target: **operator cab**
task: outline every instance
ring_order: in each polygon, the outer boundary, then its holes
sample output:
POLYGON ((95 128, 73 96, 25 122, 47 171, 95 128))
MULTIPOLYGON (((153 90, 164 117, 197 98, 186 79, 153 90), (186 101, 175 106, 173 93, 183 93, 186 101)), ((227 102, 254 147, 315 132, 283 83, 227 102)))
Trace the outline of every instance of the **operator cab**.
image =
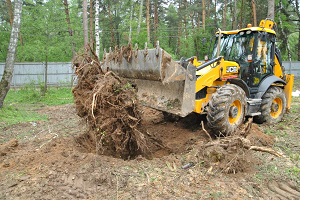
POLYGON ((231 61, 238 63, 240 67, 239 74, 239 78, 243 80, 249 87, 252 95, 253 89, 255 93, 259 85, 264 78, 269 75, 273 75, 274 57, 275 39, 275 35, 264 31, 256 31, 250 30, 253 28, 245 29, 233 34, 230 33, 226 34, 225 32, 220 34, 221 37, 220 42, 219 54, 218 54, 218 42, 215 43, 212 58, 218 57, 217 55, 224 57, 224 60, 231 61))

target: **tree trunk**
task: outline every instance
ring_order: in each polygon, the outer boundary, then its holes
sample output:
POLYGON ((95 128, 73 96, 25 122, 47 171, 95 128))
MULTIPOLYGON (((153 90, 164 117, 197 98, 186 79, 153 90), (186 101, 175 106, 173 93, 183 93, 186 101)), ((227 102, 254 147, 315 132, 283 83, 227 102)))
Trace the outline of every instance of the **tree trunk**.
POLYGON ((0 108, 4 107, 3 106, 4 100, 9 90, 13 75, 15 58, 16 56, 16 51, 18 39, 20 28, 21 23, 22 5, 22 0, 15 0, 14 12, 14 16, 11 33, 10 37, 10 41, 9 45, 8 50, 4 71, 2 78, 0 82, 0 108))
POLYGON ((237 25, 237 0, 234 0, 234 10, 233 8, 234 14, 234 18, 233 22, 232 29, 237 29, 238 28, 237 25))
POLYGON ((131 44, 132 44, 132 24, 133 10, 133 5, 131 2, 130 16, 130 21, 129 26, 130 24, 129 34, 129 38, 128 43, 131 44))
POLYGON ((202 27, 205 32, 205 26, 206 12, 206 7, 205 9, 206 5, 205 0, 202 0, 202 27))
POLYGON ((108 15, 110 26, 111 38, 111 42, 113 46, 113 48, 116 44, 115 35, 113 24, 114 25, 112 20, 111 5, 112 4, 108 3, 108 9, 107 7, 108 11, 108 15))
POLYGON ((74 59, 75 53, 76 55, 75 48, 75 43, 73 39, 73 31, 71 27, 70 17, 69 13, 68 2, 67 0, 64 0, 64 4, 66 19, 67 24, 68 28, 69 35, 71 40, 72 50, 72 55, 74 59))
POLYGON ((214 16, 215 28, 218 29, 219 27, 217 19, 217 0, 215 0, 214 5, 214 16))
POLYGON ((87 47, 88 43, 88 24, 87 9, 87 0, 83 0, 83 24, 84 40, 84 47, 87 47))
MULTIPOLYGON (((201 16, 200 18, 201 14, 200 12, 194 12, 197 14, 196 19, 196 21, 195 21, 197 24, 197 28, 198 30, 201 26, 201 16)), ((201 7, 201 4, 200 3, 196 3, 200 5, 198 6, 201 7)))
POLYGON ((99 0, 95 0, 95 33, 96 49, 96 55, 99 59, 100 49, 100 41, 99 24, 99 0))
POLYGON ((275 16, 274 13, 275 13, 274 9, 275 11, 275 0, 268 0, 268 13, 267 18, 274 20, 275 16))
MULTIPOLYGON (((283 27, 283 23, 280 15, 278 16, 279 18, 279 24, 281 28, 281 34, 283 38, 284 36, 286 43, 286 45, 288 56, 289 61, 292 62, 291 53, 291 52, 288 40, 287 34, 286 34, 284 29, 283 27)), ((279 3, 279 11, 282 15, 282 1, 280 0, 279 3)))
POLYGON ((93 30, 94 22, 94 14, 93 10, 94 6, 94 0, 90 0, 89 5, 90 3, 90 9, 89 7, 90 11, 89 14, 90 14, 89 18, 90 22, 89 27, 90 27, 89 34, 90 42, 89 40, 90 46, 93 49, 95 49, 94 42, 94 28, 93 30))
MULTIPOLYGON (((195 22, 194 18, 195 16, 195 12, 191 11, 189 14, 191 22, 190 20, 191 24, 192 31, 193 30, 195 29, 195 22)), ((190 3, 190 7, 192 5, 192 1, 190 0, 189 5, 190 3)))
POLYGON ((149 45, 150 41, 150 0, 147 0, 146 3, 146 17, 147 33, 147 42, 149 45))
POLYGON ((6 0, 7 5, 8 9, 9 19, 11 27, 13 23, 13 17, 14 19, 12 6, 11 0, 6 0))
MULTIPOLYGON (((14 16, 13 13, 13 9, 11 0, 6 0, 7 4, 9 17, 10 25, 12 28, 14 16)), ((20 43, 23 47, 23 38, 21 33, 19 33, 20 39, 20 43)))
POLYGON ((212 17, 211 16, 212 3, 213 5, 212 0, 208 0, 210 1, 207 1, 206 15, 207 19, 212 17))
POLYGON ((158 13, 158 0, 155 0, 154 5, 154 40, 153 40, 155 44, 157 42, 158 26, 159 22, 158 13))
POLYGON ((116 43, 117 46, 120 46, 120 40, 121 42, 120 35, 119 27, 120 23, 116 20, 118 20, 120 16, 120 7, 119 5, 119 9, 118 11, 118 6, 116 3, 114 11, 115 19, 114 23, 115 27, 116 43))
MULTIPOLYGON (((187 15, 185 15, 183 16, 183 20, 184 34, 186 40, 188 37, 187 21, 187 15)), ((184 7, 185 11, 188 11, 188 4, 187 0, 185 0, 184 3, 184 7)), ((186 46, 188 49, 189 45, 188 47, 188 42, 186 42, 186 46)))
POLYGON ((139 36, 141 24, 142 18, 142 14, 143 0, 141 0, 139 14, 138 25, 137 32, 139 36))
POLYGON ((252 10, 253 20, 253 26, 257 26, 257 20, 256 9, 256 5, 255 0, 252 0, 251 2, 252 6, 252 10))
POLYGON ((182 0, 179 1, 178 15, 179 19, 178 17, 178 33, 177 38, 176 55, 179 56, 180 54, 181 43, 182 31, 182 19, 183 21, 182 16, 183 8, 182 4, 183 4, 182 0))
POLYGON ((226 25, 226 21, 227 9, 227 1, 225 0, 223 4, 224 4, 223 7, 223 16, 222 29, 225 30, 227 29, 226 25))
POLYGON ((242 0, 241 5, 240 15, 240 19, 239 28, 244 28, 243 24, 244 10, 244 0, 242 0))

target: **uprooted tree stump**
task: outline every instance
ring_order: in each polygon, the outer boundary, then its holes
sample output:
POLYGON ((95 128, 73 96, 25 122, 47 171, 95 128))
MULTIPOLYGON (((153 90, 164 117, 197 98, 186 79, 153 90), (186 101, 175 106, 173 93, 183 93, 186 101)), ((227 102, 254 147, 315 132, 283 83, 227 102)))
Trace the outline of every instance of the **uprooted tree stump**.
POLYGON ((78 78, 78 84, 74 87, 73 92, 77 115, 84 119, 87 124, 88 129, 85 134, 77 140, 82 144, 90 144, 92 149, 95 148, 95 153, 101 154, 105 154, 124 159, 132 159, 147 150, 146 141, 143 134, 139 129, 141 122, 141 115, 135 89, 129 82, 110 71, 103 71, 97 58, 90 49, 85 54, 77 56, 72 63, 76 66, 76 74, 78 78))

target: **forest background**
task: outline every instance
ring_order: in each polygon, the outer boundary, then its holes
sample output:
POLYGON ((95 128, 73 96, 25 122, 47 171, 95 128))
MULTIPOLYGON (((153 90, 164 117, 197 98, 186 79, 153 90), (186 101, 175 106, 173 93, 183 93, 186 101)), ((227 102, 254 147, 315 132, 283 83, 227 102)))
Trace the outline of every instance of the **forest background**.
MULTIPOLYGON (((266 18, 268 9, 268 1, 256 0, 151 0, 125 0, 121 1, 109 0, 23 0, 22 19, 16 58, 16 62, 70 62, 76 53, 83 49, 84 43, 88 42, 101 58, 105 49, 106 50, 131 43, 134 47, 136 43, 139 48, 154 47, 157 41, 163 49, 172 55, 174 59, 196 55, 199 59, 203 59, 205 55, 210 55, 214 39, 213 35, 218 29, 227 30, 242 28, 249 24, 258 25, 259 21, 266 18), (83 21, 88 21, 88 28, 83 27, 83 21), (86 20, 83 14, 87 14, 86 20)), ((299 0, 276 0, 275 5, 275 21, 277 25, 277 41, 284 61, 300 61, 300 17, 299 0)), ((5 62, 8 48, 13 17, 13 9, 14 1, 6 0, 0 0, 0 62, 5 62)))

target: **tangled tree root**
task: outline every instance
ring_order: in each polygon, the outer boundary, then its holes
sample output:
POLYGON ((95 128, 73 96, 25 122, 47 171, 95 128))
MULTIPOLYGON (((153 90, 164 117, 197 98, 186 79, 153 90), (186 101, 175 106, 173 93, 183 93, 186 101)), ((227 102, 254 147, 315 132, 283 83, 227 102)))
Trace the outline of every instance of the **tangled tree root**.
MULTIPOLYGON (((258 141, 253 139, 249 139, 250 132, 252 127, 252 119, 248 119, 248 120, 245 124, 241 126, 240 130, 234 134, 230 136, 223 137, 219 137, 216 139, 212 139, 208 132, 204 127, 204 121, 201 122, 202 129, 205 133, 209 140, 207 143, 201 145, 196 149, 191 152, 188 157, 188 161, 192 162, 195 164, 199 164, 207 168, 209 173, 213 172, 232 174, 248 171, 253 163, 250 162, 250 160, 256 161, 255 160, 250 153, 252 151, 258 151, 271 154, 277 157, 283 158, 284 157, 283 153, 275 150, 268 146, 266 141, 264 146, 262 142, 258 143, 258 141), (261 144, 261 146, 257 146, 257 144, 261 144)), ((255 129, 251 131, 256 131, 255 129)))
POLYGON ((76 107, 77 115, 83 118, 87 124, 89 130, 80 138, 82 142, 91 142, 95 148, 95 153, 101 154, 105 154, 124 159, 129 159, 133 158, 147 150, 146 142, 143 133, 139 130, 141 119, 141 112, 138 106, 138 102, 134 88, 129 82, 110 71, 104 72, 101 68, 100 64, 96 56, 92 52, 87 51, 86 53, 77 57, 73 63, 76 67, 76 74, 78 77, 78 82, 73 91, 76 107))

